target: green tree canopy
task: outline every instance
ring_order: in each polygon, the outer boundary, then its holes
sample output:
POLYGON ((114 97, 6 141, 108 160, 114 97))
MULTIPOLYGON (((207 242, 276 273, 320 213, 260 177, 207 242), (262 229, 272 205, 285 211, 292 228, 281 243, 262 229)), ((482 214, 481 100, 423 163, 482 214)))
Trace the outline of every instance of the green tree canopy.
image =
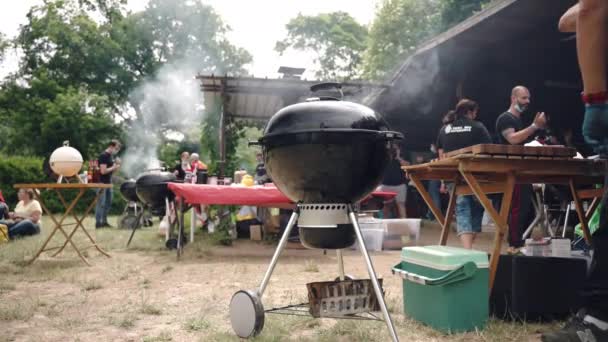
MULTIPOLYGON (((55 142, 69 139, 77 143, 82 151, 90 150, 106 136, 114 136, 135 121, 142 120, 143 99, 136 89, 156 77, 163 66, 174 64, 191 66, 190 79, 197 72, 228 73, 245 73, 244 65, 251 61, 251 55, 244 50, 234 46, 226 39, 227 27, 213 9, 200 1, 178 0, 173 1, 151 0, 145 10, 133 14, 124 9, 125 0, 45 0, 43 4, 31 8, 15 42, 16 46, 24 52, 18 72, 5 79, 0 90, 0 132, 11 132, 6 136, 0 137, 0 149, 25 153, 46 154, 57 146, 55 142)), ((165 113, 167 118, 173 113, 165 113)))
POLYGON ((4 34, 0 32, 0 61, 1 63, 4 58, 4 56, 5 52, 9 46, 9 42, 4 34))
POLYGON ((360 66, 362 59, 362 55, 367 43, 367 28, 359 23, 346 12, 331 12, 309 17, 301 14, 290 20, 286 26, 288 33, 286 38, 276 43, 275 50, 282 54, 289 48, 306 51, 313 51, 316 55, 316 62, 320 65, 316 76, 322 79, 354 78, 360 76, 360 66))
POLYGON ((384 0, 379 6, 370 30, 369 44, 365 52, 363 67, 365 77, 373 79, 378 79, 383 77, 401 62, 415 51, 420 44, 447 29, 467 18, 489 1, 490 0, 384 0))
POLYGON ((377 79, 382 77, 401 61, 404 57, 414 52, 419 44, 439 32, 441 15, 441 0, 429 0, 425 1, 415 0, 385 0, 380 6, 370 29, 369 46, 365 53, 364 74, 367 78, 377 79))

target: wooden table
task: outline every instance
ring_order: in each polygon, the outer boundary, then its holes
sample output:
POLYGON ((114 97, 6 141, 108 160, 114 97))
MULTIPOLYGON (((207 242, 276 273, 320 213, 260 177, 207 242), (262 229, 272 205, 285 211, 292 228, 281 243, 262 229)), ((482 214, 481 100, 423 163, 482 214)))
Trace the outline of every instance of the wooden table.
POLYGON ((490 263, 490 288, 492 290, 503 239, 508 230, 508 219, 514 185, 538 183, 553 184, 565 184, 569 186, 587 243, 591 242, 588 226, 588 220, 597 207, 603 194, 603 189, 594 188, 594 184, 603 184, 608 165, 606 160, 573 159, 574 150, 562 147, 530 147, 484 144, 471 147, 449 153, 447 158, 417 165, 403 167, 426 203, 442 227, 442 231, 439 244, 445 245, 453 218, 457 195, 474 194, 497 226, 490 263), (451 191, 447 211, 445 216, 434 203, 421 180, 441 180, 455 184, 451 191), (487 195, 494 193, 503 193, 500 211, 496 211, 487 195), (584 199, 594 199, 585 213, 581 202, 584 199), (587 189, 581 190, 580 186, 587 186, 587 189))
POLYGON ((94 183, 84 184, 72 183, 74 184, 56 183, 43 183, 41 184, 15 184, 13 188, 20 189, 45 189, 54 190, 66 210, 58 220, 54 215, 46 206, 42 198, 38 192, 34 191, 34 195, 39 202, 44 211, 54 223, 54 227, 51 233, 35 256, 29 262, 29 264, 33 263, 43 252, 58 249, 52 256, 55 257, 64 250, 68 243, 72 246, 78 255, 86 265, 90 265, 72 239, 76 231, 80 228, 93 244, 83 249, 94 247, 103 255, 110 257, 110 255, 98 246, 96 242, 86 229, 82 223, 91 210, 95 205, 102 191, 97 192, 93 200, 88 206, 83 214, 79 218, 73 211, 78 202, 80 201, 87 190, 107 189, 112 187, 112 184, 94 183), (61 246, 46 248, 49 243, 58 230, 64 235, 65 240, 61 246), (77 190, 79 191, 75 198, 68 204, 61 192, 67 190, 77 190), (63 223, 68 216, 73 216, 75 223, 63 223), (74 229, 68 234, 64 228, 71 225, 75 225, 74 229))

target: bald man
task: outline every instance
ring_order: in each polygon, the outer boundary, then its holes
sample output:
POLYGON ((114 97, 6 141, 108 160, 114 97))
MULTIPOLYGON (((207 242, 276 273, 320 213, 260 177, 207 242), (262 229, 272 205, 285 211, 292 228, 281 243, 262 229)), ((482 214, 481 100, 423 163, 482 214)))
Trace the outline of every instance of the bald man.
MULTIPOLYGON (((509 109, 498 117, 496 123, 496 131, 499 137, 499 143, 503 144, 522 145, 533 137, 537 130, 545 128, 546 124, 546 120, 545 113, 537 113, 533 122, 530 126, 524 127, 521 117, 527 110, 531 100, 530 92, 525 86, 515 86, 511 92, 511 101, 509 109)), ((515 185, 512 198, 511 209, 509 220, 509 232, 508 236, 509 248, 509 252, 513 254, 517 253, 524 243, 522 238, 525 231, 533 219, 533 206, 532 202, 533 190, 531 185, 515 185)))
POLYGON ((525 86, 517 86, 512 89, 511 96, 511 103, 509 109, 498 117, 496 124, 496 131, 499 136, 499 142, 502 144, 509 144, 518 145, 523 144, 530 139, 537 130, 545 128, 546 124, 546 117, 544 112, 537 113, 533 122, 530 126, 524 128, 523 123, 521 118, 523 114, 527 109, 531 101, 530 91, 525 86))

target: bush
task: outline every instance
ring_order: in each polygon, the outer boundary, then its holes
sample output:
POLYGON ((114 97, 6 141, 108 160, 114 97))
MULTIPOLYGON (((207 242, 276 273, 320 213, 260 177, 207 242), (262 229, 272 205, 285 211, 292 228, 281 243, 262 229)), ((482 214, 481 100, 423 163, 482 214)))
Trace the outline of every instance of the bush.
MULTIPOLYGON (((12 156, 0 155, 0 189, 11 210, 13 210, 18 201, 17 196, 17 190, 12 186, 19 183, 35 183, 54 182, 54 180, 48 180, 42 169, 43 158, 28 156, 12 156)), ((54 190, 42 190, 41 195, 47 208, 54 213, 63 212, 64 207, 54 190)), ((119 186, 115 185, 111 211, 111 214, 118 214, 122 212, 126 203, 119 192, 119 186)), ((93 190, 88 190, 75 208, 76 213, 82 213, 91 202, 96 194, 93 190)), ((61 191, 68 205, 74 199, 79 190, 61 191)), ((95 212, 93 207, 91 213, 95 212)))

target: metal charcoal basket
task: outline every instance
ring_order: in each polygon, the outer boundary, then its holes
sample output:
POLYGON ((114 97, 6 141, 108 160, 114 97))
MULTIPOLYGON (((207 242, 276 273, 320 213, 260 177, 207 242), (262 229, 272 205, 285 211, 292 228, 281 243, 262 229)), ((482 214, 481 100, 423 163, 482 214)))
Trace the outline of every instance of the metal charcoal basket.
MULTIPOLYGON (((337 317, 379 311, 380 307, 370 279, 364 279, 360 280, 352 280, 321 282, 307 283, 310 314, 314 317, 337 317)), ((382 279, 378 279, 380 287, 382 288, 382 279)))

